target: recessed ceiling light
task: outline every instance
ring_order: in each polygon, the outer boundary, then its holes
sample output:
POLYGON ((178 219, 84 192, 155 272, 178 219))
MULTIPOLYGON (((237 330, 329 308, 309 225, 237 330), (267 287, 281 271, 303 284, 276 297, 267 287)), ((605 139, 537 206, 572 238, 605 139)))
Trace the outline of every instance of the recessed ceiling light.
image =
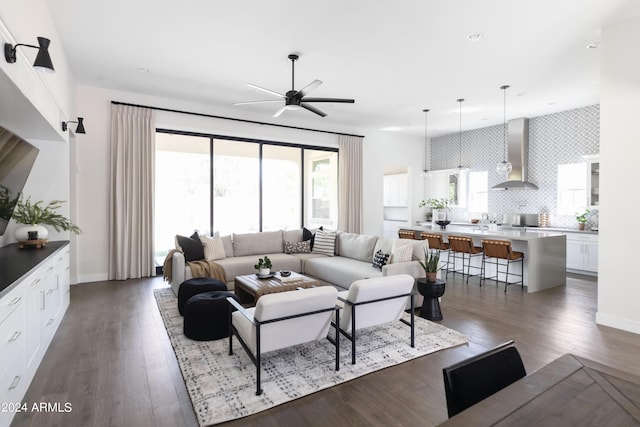
POLYGON ((523 96, 524 96, 528 93, 524 92, 519 92, 521 93, 517 93, 516 96, 520 97, 523 96))
POLYGON ((591 43, 586 46, 589 49, 596 49, 600 47, 600 42, 593 42, 595 43, 591 43))
POLYGON ((138 72, 143 73, 149 73, 150 71, 150 69, 141 67, 137 69, 138 72))
POLYGON ((549 102, 548 105, 551 106, 556 105, 556 102, 549 102))
POLYGON ((482 34, 480 33, 474 33, 467 36, 468 40, 473 41, 477 41, 481 39, 482 38, 482 34))

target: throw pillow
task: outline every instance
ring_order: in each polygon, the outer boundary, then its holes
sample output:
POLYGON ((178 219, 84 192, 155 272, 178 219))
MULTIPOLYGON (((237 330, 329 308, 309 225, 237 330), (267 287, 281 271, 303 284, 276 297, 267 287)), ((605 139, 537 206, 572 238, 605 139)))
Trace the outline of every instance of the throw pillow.
POLYGON ((305 253, 311 253, 311 240, 306 241, 298 242, 284 241, 284 251, 286 254, 305 253))
POLYGON ((187 262, 204 259, 204 249, 201 241, 196 231, 194 234, 189 237, 177 235, 176 240, 180 250, 184 253, 186 263, 187 262))
POLYGON ((330 232, 322 230, 318 230, 315 235, 314 243, 312 253, 323 254, 329 256, 334 256, 335 250, 335 242, 337 234, 335 231, 330 232))
POLYGON ((216 231, 213 236, 201 235, 199 236, 204 248, 204 258, 207 260, 216 260, 225 259, 226 255, 223 244, 222 239, 216 231))
POLYGON ((410 245, 405 245, 395 248, 390 256, 388 264, 397 263, 410 262, 412 259, 413 249, 413 245, 409 244, 410 245))
MULTIPOLYGON (((314 233, 305 227, 303 227, 303 241, 310 241, 310 249, 313 250, 315 236, 314 233)), ((319 227, 319 230, 323 230, 323 226, 319 227)))
POLYGON ((382 252, 382 250, 378 250, 374 255, 372 266, 378 270, 382 270, 382 267, 387 264, 390 255, 382 252))

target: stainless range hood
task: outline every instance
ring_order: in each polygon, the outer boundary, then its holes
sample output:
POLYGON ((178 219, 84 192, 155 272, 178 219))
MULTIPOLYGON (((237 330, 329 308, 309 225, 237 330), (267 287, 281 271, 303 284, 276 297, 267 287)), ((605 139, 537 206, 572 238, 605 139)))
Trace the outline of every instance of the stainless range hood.
POLYGON ((537 190, 538 188, 535 184, 528 182, 528 159, 529 137, 529 119, 525 118, 513 119, 508 121, 508 160, 512 165, 513 169, 508 175, 508 180, 500 183, 492 187, 493 190, 526 189, 529 190, 537 190))

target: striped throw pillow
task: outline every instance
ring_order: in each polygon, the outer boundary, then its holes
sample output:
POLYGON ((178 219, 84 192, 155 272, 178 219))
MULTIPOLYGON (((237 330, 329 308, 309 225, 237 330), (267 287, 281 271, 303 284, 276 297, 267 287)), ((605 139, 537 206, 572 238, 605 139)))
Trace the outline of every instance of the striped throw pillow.
POLYGON ((313 246, 312 253, 319 254, 323 254, 329 256, 334 256, 335 250, 335 244, 337 233, 333 231, 329 231, 317 230, 315 237, 313 246))

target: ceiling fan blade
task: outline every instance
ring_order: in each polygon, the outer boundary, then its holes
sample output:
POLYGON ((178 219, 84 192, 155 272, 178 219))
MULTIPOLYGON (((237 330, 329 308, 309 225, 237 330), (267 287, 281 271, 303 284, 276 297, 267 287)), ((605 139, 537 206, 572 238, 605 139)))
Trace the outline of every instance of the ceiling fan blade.
POLYGON ((282 98, 286 98, 285 95, 281 94, 271 90, 252 84, 248 83, 247 86, 253 88, 282 98))
POLYGON ((356 101, 353 99, 331 98, 304 98, 300 100, 303 102, 318 102, 337 103, 353 103, 356 101))
POLYGON ((272 117, 275 118, 279 117, 287 108, 287 106, 284 106, 278 110, 272 117))
POLYGON ((325 117, 326 115, 327 114, 318 109, 312 106, 304 104, 305 103, 300 103, 300 106, 312 112, 321 116, 321 117, 325 117))
POLYGON ((296 93, 296 98, 297 96, 299 100, 300 99, 318 87, 323 83, 321 80, 316 79, 306 86, 296 93))
POLYGON ((256 101, 240 102, 232 104, 235 106, 242 105, 258 104, 265 103, 269 103, 276 102, 281 103, 282 101, 282 99, 275 99, 273 100, 262 100, 256 101))

